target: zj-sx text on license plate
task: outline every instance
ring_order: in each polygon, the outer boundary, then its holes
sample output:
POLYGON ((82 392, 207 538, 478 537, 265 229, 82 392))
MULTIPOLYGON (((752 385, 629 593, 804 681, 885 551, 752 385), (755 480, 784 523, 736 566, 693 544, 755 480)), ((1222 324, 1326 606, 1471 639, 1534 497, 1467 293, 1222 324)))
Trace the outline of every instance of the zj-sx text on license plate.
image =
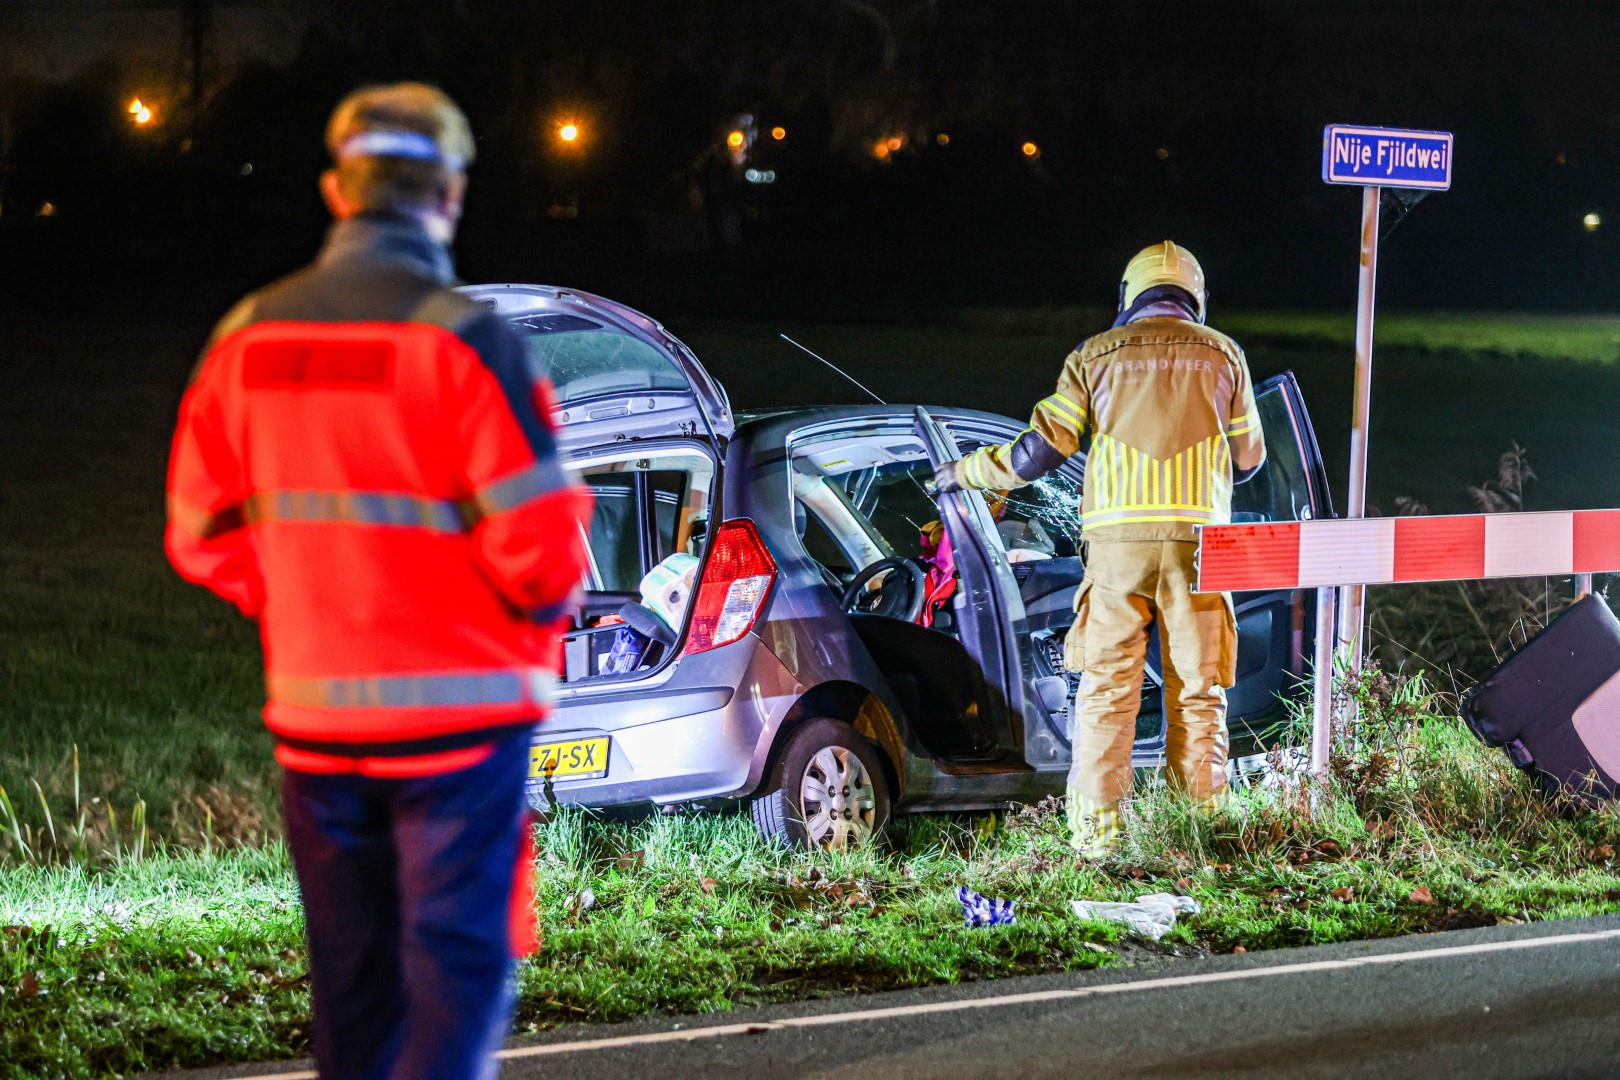
POLYGON ((607 772, 610 741, 608 735, 572 740, 538 744, 531 747, 529 775, 531 779, 549 778, 554 780, 567 779, 585 779, 605 776, 607 772))

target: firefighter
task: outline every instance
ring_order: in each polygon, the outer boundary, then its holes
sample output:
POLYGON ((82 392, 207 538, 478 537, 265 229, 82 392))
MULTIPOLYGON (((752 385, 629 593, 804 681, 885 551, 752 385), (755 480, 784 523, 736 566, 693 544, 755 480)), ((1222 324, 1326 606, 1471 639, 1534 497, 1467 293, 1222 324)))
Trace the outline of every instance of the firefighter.
POLYGON ((283 772, 285 831, 304 901, 314 1007, 312 1044, 323 1078, 488 1076, 511 1017, 513 961, 533 932, 525 789, 532 729, 545 713, 572 593, 581 577, 589 494, 564 476, 552 429, 549 387, 530 381, 520 342, 494 313, 454 292, 450 253, 474 148, 466 117, 443 93, 426 85, 405 83, 359 90, 339 104, 326 132, 333 163, 320 185, 335 222, 314 264, 245 298, 219 324, 184 397, 170 462, 167 554, 182 576, 223 596, 260 625, 266 663, 266 719, 283 772))
POLYGON ((1150 625, 1157 619, 1162 649, 1168 783, 1197 802, 1213 802, 1224 792, 1227 743, 1225 690, 1235 682, 1236 624, 1230 595, 1195 593, 1196 526, 1228 522, 1233 484, 1250 478, 1264 462, 1265 450, 1246 357, 1233 340, 1205 325, 1207 295, 1203 272, 1190 251, 1168 241, 1146 248, 1129 261, 1121 285, 1114 327, 1080 344, 1067 358, 1055 392, 1035 406, 1029 428, 1011 443, 984 448, 937 468, 939 490, 1018 488, 1060 466, 1091 432, 1080 515, 1086 546, 1085 575, 1075 599, 1077 617, 1065 640, 1065 666, 1080 675, 1074 721, 1075 755, 1068 783, 1069 821, 1074 845, 1088 857, 1103 858, 1117 848, 1121 835, 1121 803, 1132 791, 1131 755, 1150 625))

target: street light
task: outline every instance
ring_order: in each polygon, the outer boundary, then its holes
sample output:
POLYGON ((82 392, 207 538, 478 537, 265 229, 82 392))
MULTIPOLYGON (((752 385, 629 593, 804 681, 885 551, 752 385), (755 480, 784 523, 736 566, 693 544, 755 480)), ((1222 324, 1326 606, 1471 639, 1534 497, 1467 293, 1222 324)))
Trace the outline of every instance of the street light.
POLYGON ((771 129, 771 135, 774 140, 781 141, 785 139, 786 135, 786 131, 784 127, 780 126, 776 126, 771 129))
POLYGON ((577 140, 580 134, 578 126, 573 123, 565 123, 559 127, 557 132, 559 139, 566 143, 571 143, 577 140))
POLYGON ((1601 216, 1597 213, 1593 212, 1585 214, 1582 220, 1584 228, 1589 232, 1597 230, 1600 226, 1602 222, 1601 216))
POLYGON ((138 125, 144 125, 150 122, 153 117, 152 110, 137 97, 131 100, 127 108, 133 122, 138 125))
POLYGON ((726 140, 727 145, 734 150, 742 148, 746 137, 743 131, 739 130, 733 130, 727 135, 726 140))
POLYGON ((1039 156, 1040 150, 1037 144, 1032 141, 1027 141, 1022 144, 1021 151, 1025 157, 1033 160, 1039 156))

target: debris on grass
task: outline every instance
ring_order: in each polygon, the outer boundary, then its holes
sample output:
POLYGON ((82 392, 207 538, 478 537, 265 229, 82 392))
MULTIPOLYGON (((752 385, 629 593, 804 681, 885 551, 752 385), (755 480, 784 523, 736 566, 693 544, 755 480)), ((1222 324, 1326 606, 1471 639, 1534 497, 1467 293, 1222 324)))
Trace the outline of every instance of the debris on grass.
POLYGON ((1091 921, 1095 920, 1124 922, 1134 932, 1155 941, 1160 940, 1171 930, 1180 914, 1198 914, 1202 907, 1190 897, 1159 892, 1139 896, 1134 902, 1108 902, 1069 900, 1069 906, 1074 915, 1083 920, 1091 921))

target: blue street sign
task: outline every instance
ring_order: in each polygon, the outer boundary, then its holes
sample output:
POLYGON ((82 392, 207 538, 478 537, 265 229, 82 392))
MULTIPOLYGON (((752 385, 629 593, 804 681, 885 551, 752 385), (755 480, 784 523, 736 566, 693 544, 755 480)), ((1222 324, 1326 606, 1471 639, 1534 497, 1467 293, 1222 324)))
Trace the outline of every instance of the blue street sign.
POLYGON ((1445 190, 1450 187, 1453 137, 1450 132, 1431 132, 1372 127, 1329 125, 1324 129, 1322 171, 1324 182, 1340 184, 1445 190))

